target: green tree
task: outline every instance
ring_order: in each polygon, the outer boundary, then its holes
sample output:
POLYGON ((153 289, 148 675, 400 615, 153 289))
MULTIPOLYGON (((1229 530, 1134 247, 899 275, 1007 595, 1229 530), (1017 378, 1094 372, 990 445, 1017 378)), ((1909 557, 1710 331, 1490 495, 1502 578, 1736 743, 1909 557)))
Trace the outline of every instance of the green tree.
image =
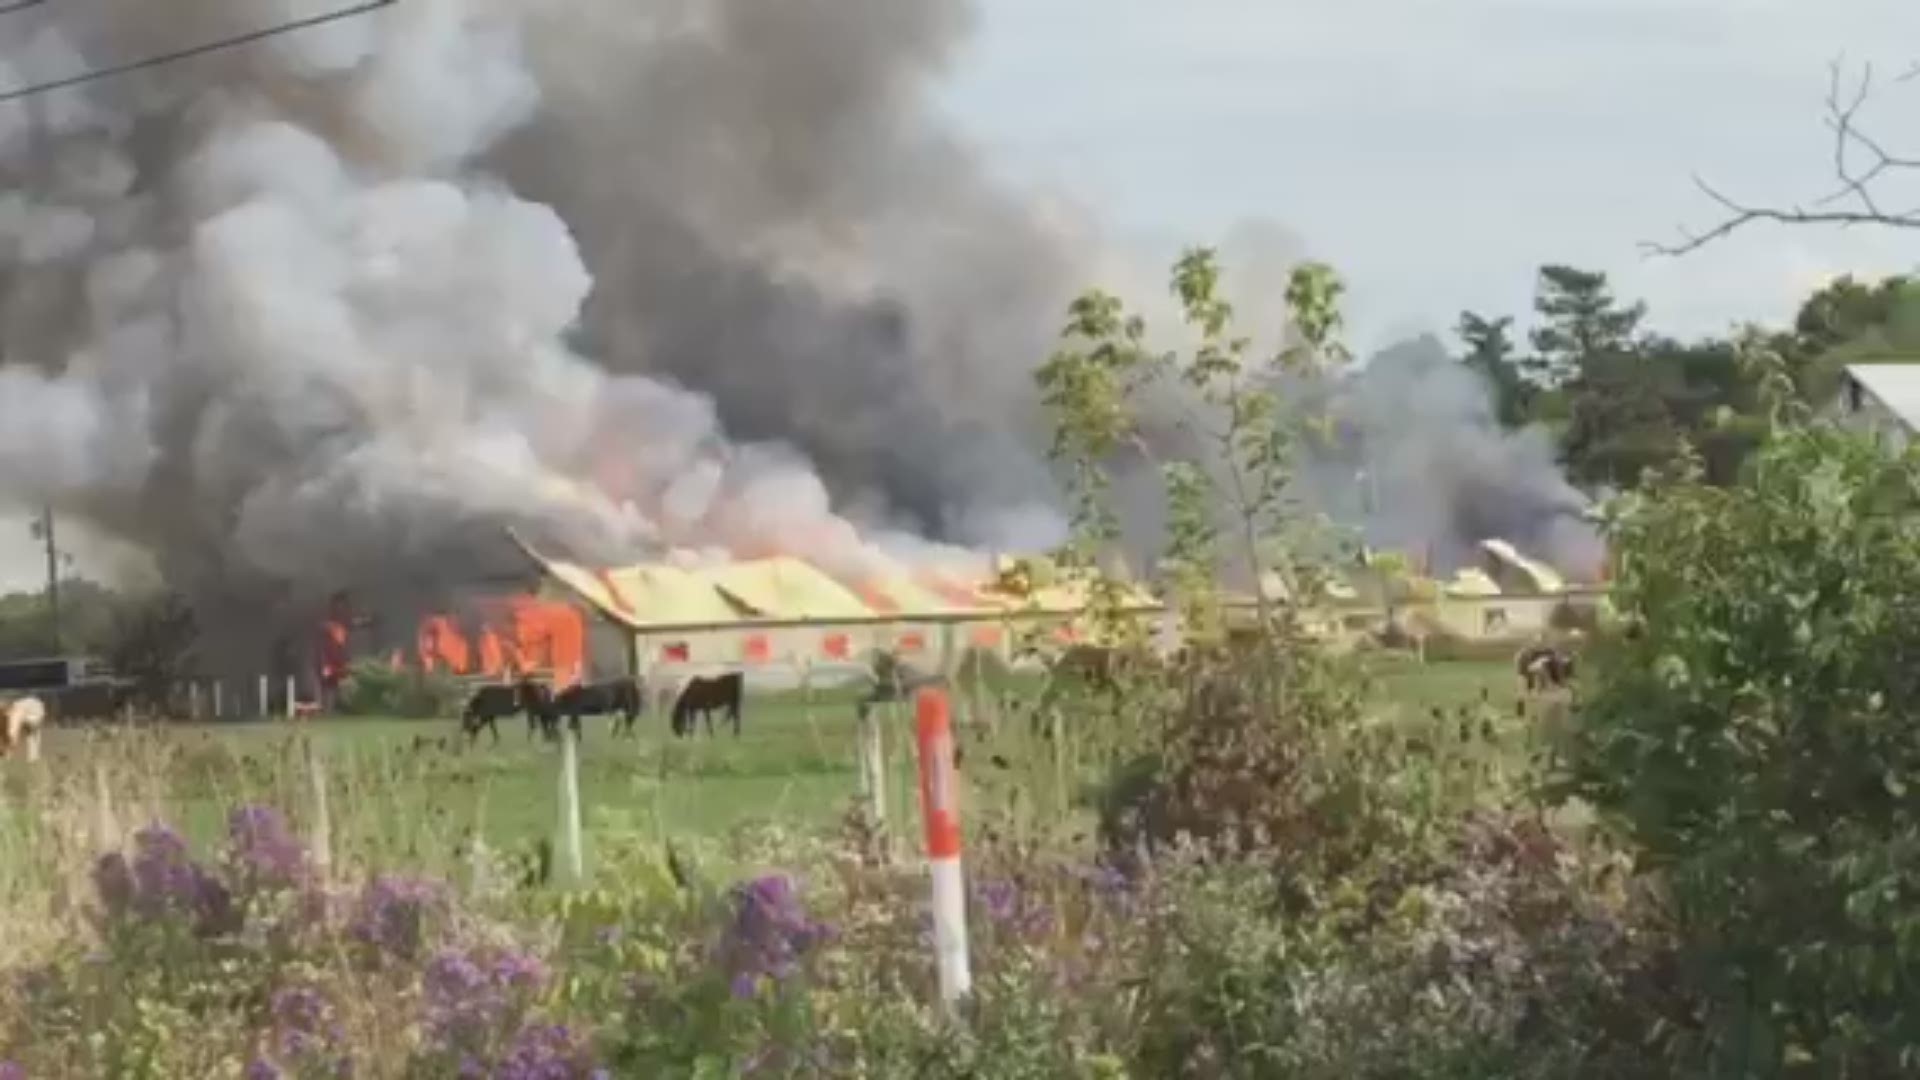
MULTIPOLYGON (((111 646, 123 597, 115 590, 84 578, 71 578, 61 582, 62 634, 65 652, 103 656, 111 646)), ((0 661, 49 657, 61 651, 53 644, 45 590, 0 595, 0 661)))
POLYGON ((1837 279, 1814 293, 1800 308, 1791 331, 1778 344, 1803 397, 1817 409, 1838 393, 1841 371, 1851 363, 1920 362, 1920 282, 1900 275, 1866 283, 1849 276, 1837 279))
POLYGON ((1573 481, 1590 486, 1627 487, 1637 483, 1644 469, 1671 459, 1681 434, 1669 413, 1660 387, 1660 372, 1636 349, 1636 336, 1645 314, 1644 304, 1623 305, 1615 298, 1605 274, 1552 263, 1540 269, 1535 304, 1539 323, 1530 335, 1536 354, 1528 360, 1531 375, 1555 390, 1554 411, 1559 412, 1562 458, 1573 481))
POLYGON ((1523 372, 1511 334, 1513 317, 1488 318, 1470 311, 1463 311, 1456 326, 1456 333, 1467 348, 1461 362, 1481 375, 1491 390, 1496 418, 1506 428, 1519 428, 1528 422, 1532 388, 1523 372))
MULTIPOLYGON (((1746 459, 1764 434, 1757 374, 1745 358, 1739 341, 1715 337, 1686 343, 1661 336, 1649 336, 1638 345, 1645 376, 1656 384, 1670 429, 1699 453, 1706 482, 1724 486, 1736 482, 1746 459)), ((1659 466, 1665 461, 1647 461, 1642 466, 1659 466)))
POLYGON ((1196 344, 1183 354, 1147 350, 1145 326, 1110 295, 1094 291, 1074 302, 1064 343, 1036 375, 1056 428, 1055 454, 1074 490, 1084 545, 1105 544, 1116 528, 1106 501, 1106 463, 1118 450, 1141 443, 1136 400, 1150 389, 1188 401, 1182 445, 1205 447, 1206 456, 1163 462, 1171 525, 1159 584, 1184 616, 1188 648, 1166 666, 1142 665, 1094 726, 1114 741, 1102 790, 1102 834, 1118 852, 1183 836, 1233 855, 1256 854, 1315 879, 1351 873, 1397 829, 1383 730, 1362 723, 1363 702, 1345 666, 1309 641, 1304 626, 1325 596, 1324 534, 1298 504, 1292 482, 1295 449, 1317 426, 1279 398, 1282 373, 1304 379, 1346 359, 1339 338, 1341 281, 1324 265, 1303 265, 1291 275, 1285 298, 1292 316, 1289 341, 1275 356, 1255 356, 1247 339, 1235 333, 1212 251, 1196 250, 1176 264, 1172 285, 1196 344), (1222 569, 1250 568, 1258 611, 1252 626, 1230 618, 1218 583, 1222 569))
POLYGON ((1768 416, 1779 427, 1761 444, 1736 487, 1709 486, 1693 460, 1615 507, 1611 541, 1619 568, 1611 599, 1632 629, 1602 661, 1599 681, 1575 716, 1563 755, 1563 792, 1583 799, 1639 847, 1668 904, 1679 944, 1677 975, 1689 1005, 1668 1033, 1676 1075, 1866 1077, 1910 1076, 1920 1059, 1920 727, 1913 704, 1920 699, 1920 548, 1913 535, 1920 504, 1920 455, 1890 456, 1871 443, 1826 426, 1801 426, 1783 373, 1763 379, 1768 416))
POLYGON ((1642 302, 1622 306, 1614 296, 1605 274, 1552 263, 1539 269, 1535 308, 1540 324, 1529 334, 1536 354, 1525 362, 1531 374, 1544 385, 1555 386, 1577 377, 1589 363, 1630 353, 1647 310, 1642 302))

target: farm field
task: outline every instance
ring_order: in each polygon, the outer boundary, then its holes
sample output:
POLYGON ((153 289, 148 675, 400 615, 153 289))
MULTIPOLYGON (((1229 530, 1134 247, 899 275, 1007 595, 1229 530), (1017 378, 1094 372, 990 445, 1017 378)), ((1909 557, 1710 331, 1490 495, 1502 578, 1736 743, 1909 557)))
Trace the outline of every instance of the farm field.
MULTIPOLYGON (((1189 1052, 1162 1039, 1193 1027, 1180 1012, 1227 964, 1276 962, 1236 935, 1274 932, 1270 871, 1191 862, 1178 845, 1147 865, 1127 863, 1090 800, 1094 783, 1127 784, 1071 704, 1058 741, 1043 741, 1027 723, 1040 682, 1015 678, 954 691, 966 853, 965 910, 981 1008, 1014 1011, 957 1035, 936 1007, 910 705, 880 706, 887 752, 885 827, 876 834, 864 822, 855 689, 751 696, 743 736, 673 740, 653 714, 629 738, 592 719, 579 757, 585 880, 572 880, 559 856, 562 753, 514 722, 468 746, 453 722, 373 718, 49 731, 41 763, 5 762, 0 775, 0 1007, 35 1021, 1 1027, 0 1076, 338 1076, 446 1077, 853 1076, 1173 1076, 1189 1052), (1099 1037, 1141 1062, 1139 1073, 1077 1063, 1072 1041, 1099 1037), (1135 997, 1175 941, 1194 951, 1160 999, 1135 997), (1055 1016, 1061 980, 1082 980, 1095 989, 1055 1016), (232 1018, 209 1026, 196 1009, 232 1018)), ((1307 710, 1321 693, 1366 755, 1284 794, 1309 810, 1285 817, 1329 836, 1259 841, 1277 859, 1311 858, 1343 836, 1390 836, 1385 863, 1444 882, 1423 919, 1467 918, 1479 868, 1459 864, 1457 841, 1515 843, 1511 803, 1545 710, 1519 709, 1509 663, 1372 658, 1327 691, 1299 684, 1307 710), (1340 786, 1362 776, 1411 815, 1349 804, 1340 786)), ((1391 958, 1379 967, 1336 969, 1386 988, 1417 979, 1433 952, 1417 932, 1375 937, 1391 958)), ((1474 984, 1455 992, 1491 1003, 1496 1026, 1524 1012, 1500 987, 1474 984)), ((1457 1023, 1446 1001, 1411 1031, 1457 1023)), ((1305 926, 1286 955, 1328 931, 1305 926)), ((1334 1003, 1328 1023, 1362 1024, 1334 1003)))
MULTIPOLYGON (((557 830, 560 753, 553 745, 531 737, 518 717, 502 721, 499 742, 484 733, 469 747, 452 721, 330 717, 294 728, 281 722, 177 725, 125 735, 56 728, 46 739, 47 775, 64 784, 106 787, 113 814, 126 829, 165 819, 199 840, 218 836, 234 806, 260 803, 302 814, 313 798, 306 748, 310 742, 327 777, 335 842, 349 858, 367 865, 443 866, 477 834, 496 850, 525 851, 557 830)), ((860 792, 853 690, 767 693, 749 698, 742 738, 719 726, 715 737, 674 740, 654 711, 642 716, 633 735, 615 737, 607 719, 588 719, 580 757, 581 806, 589 861, 595 834, 613 826, 667 837, 717 837, 754 824, 816 834, 835 828, 860 792)), ((1003 718, 992 737, 979 730, 965 694, 956 694, 956 722, 970 733, 963 737, 963 775, 975 783, 975 800, 1029 802, 1052 778, 1044 745, 1029 734, 1020 705, 1039 685, 1029 679, 980 693, 980 708, 1003 718)), ((1501 663, 1377 661, 1371 686, 1382 716, 1408 716, 1471 705, 1486 695, 1496 716, 1510 717, 1515 689, 1509 666, 1501 663)), ((890 817, 910 838, 917 823, 911 705, 879 706, 890 773, 885 791, 890 817)), ((29 781, 24 764, 5 765, 9 801, 19 806, 29 781)))

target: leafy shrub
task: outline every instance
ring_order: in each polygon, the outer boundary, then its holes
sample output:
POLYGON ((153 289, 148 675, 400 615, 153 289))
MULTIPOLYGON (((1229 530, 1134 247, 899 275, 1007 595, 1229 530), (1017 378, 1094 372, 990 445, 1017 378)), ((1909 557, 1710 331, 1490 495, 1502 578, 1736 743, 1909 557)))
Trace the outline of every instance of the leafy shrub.
POLYGON ((1693 1075, 1891 1076, 1920 1070, 1920 726, 1912 706, 1920 692, 1920 549, 1912 533, 1920 500, 1920 456, 1889 456, 1876 446, 1835 431, 1786 429, 1758 452, 1741 487, 1715 490, 1693 472, 1669 478, 1623 508, 1614 540, 1620 561, 1614 599, 1633 629, 1609 641, 1598 687, 1578 713, 1565 750, 1563 790, 1593 803, 1638 846, 1663 883, 1682 944, 1678 976, 1695 1005, 1670 1026, 1675 1068, 1693 1075))
POLYGON ((441 673, 398 670, 376 659, 363 659, 352 664, 339 696, 339 711, 349 715, 434 719, 457 715, 465 700, 465 690, 458 681, 441 673))

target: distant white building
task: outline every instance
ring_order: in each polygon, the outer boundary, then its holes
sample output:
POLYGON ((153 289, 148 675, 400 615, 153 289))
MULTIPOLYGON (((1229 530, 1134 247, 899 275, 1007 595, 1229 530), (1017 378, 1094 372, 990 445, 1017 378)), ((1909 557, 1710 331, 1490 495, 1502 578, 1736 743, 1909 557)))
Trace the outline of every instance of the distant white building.
POLYGON ((1879 434, 1895 451, 1904 450, 1920 427, 1920 363, 1849 364, 1843 371, 1839 392, 1826 411, 1833 420, 1856 430, 1879 434))

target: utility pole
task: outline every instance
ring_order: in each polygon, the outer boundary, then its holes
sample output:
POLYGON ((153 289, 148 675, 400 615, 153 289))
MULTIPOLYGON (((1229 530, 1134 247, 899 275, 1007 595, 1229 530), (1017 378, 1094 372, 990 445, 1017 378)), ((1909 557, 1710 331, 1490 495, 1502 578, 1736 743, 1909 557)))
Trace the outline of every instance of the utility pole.
POLYGON ((44 507, 40 525, 40 531, 44 540, 47 572, 47 597, 51 641, 56 655, 64 654, 59 591, 59 565, 54 516, 51 505, 44 507))

